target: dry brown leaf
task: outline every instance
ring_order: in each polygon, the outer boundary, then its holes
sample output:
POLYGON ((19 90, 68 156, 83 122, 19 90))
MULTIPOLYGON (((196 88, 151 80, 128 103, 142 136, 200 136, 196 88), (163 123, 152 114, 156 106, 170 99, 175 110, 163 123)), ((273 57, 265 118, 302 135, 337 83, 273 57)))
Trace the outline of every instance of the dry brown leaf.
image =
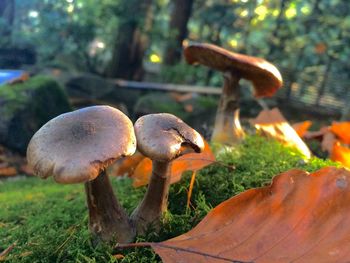
MULTIPOLYGON (((200 153, 191 153, 185 154, 174 160, 171 165, 171 183, 177 183, 181 178, 182 174, 186 171, 197 171, 215 162, 215 157, 210 148, 209 144, 204 140, 205 146, 204 150, 200 153)), ((133 180, 134 180, 133 185, 135 187, 139 187, 148 184, 152 171, 152 161, 148 158, 144 158, 137 166, 132 176, 133 180)))
POLYGON ((25 157, 20 155, 17 153, 13 152, 2 145, 0 145, 0 177, 3 176, 12 176, 16 175, 20 172, 29 175, 33 173, 28 169, 25 169, 27 164, 26 159, 25 157))
POLYGON ((339 142, 335 142, 337 143, 334 143, 332 151, 330 155, 330 159, 334 161, 340 162, 343 166, 349 169, 350 169, 350 149, 347 147, 342 146, 339 142))
POLYGON ((171 98, 172 98, 177 102, 184 102, 189 100, 193 98, 193 93, 187 93, 183 94, 185 93, 174 92, 170 92, 170 94, 171 98))
POLYGON ((191 113, 189 112, 193 112, 194 108, 192 104, 186 104, 183 106, 185 111, 191 113))
POLYGON ((19 171, 22 173, 26 174, 27 175, 34 175, 34 172, 32 167, 31 167, 26 163, 24 164, 19 167, 19 171))
POLYGON ((14 167, 0 167, 0 177, 6 177, 15 176, 17 173, 17 169, 14 167))
POLYGON ((295 169, 281 174, 275 177, 271 186, 248 190, 222 203, 211 211, 195 228, 180 236, 160 243, 154 243, 134 244, 134 246, 152 246, 164 263, 173 263, 178 262, 189 263, 260 262, 276 263, 293 262, 348 262, 350 255, 350 228, 348 222, 350 215, 350 171, 333 167, 328 167, 311 174, 295 169))
POLYGON ((123 259, 125 256, 121 254, 116 254, 112 256, 114 257, 112 258, 119 259, 123 259))
POLYGON ((339 139, 342 143, 349 144, 350 144, 350 122, 335 122, 331 125, 330 129, 339 139))
POLYGON ((114 176, 126 176, 130 177, 133 173, 138 164, 146 157, 140 153, 137 150, 132 156, 128 156, 118 160, 115 164, 113 164, 108 173, 109 175, 114 176))
POLYGON ((137 188, 142 186, 147 185, 150 179, 152 171, 152 160, 148 158, 144 158, 137 166, 134 171, 131 177, 132 177, 133 181, 133 187, 137 188))
POLYGON ((303 121, 305 122, 294 123, 292 126, 293 128, 301 138, 304 137, 304 136, 310 127, 311 127, 312 123, 311 121, 303 121))
POLYGON ((6 260, 6 258, 11 251, 13 250, 16 245, 16 242, 15 242, 3 251, 0 254, 0 261, 2 261, 6 260))
POLYGON ((325 53, 327 49, 327 45, 325 43, 321 42, 319 43, 317 43, 314 48, 315 53, 320 54, 321 54, 325 53))
POLYGON ((290 125, 279 110, 278 108, 275 108, 271 110, 264 110, 260 112, 256 119, 251 121, 255 128, 263 134, 268 137, 274 138, 276 139, 285 145, 294 147, 298 149, 306 158, 311 158, 311 153, 308 147, 298 135, 296 132, 290 125))

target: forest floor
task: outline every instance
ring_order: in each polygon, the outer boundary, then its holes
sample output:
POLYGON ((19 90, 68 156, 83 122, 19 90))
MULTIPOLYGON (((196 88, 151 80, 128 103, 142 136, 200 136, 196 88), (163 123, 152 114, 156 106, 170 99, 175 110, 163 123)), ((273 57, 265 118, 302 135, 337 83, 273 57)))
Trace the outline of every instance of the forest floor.
MULTIPOLYGON (((161 262, 160 258, 149 248, 137 248, 125 250, 116 250, 102 245, 95 247, 91 244, 88 229, 88 218, 83 185, 60 185, 51 180, 42 180, 31 177, 21 177, 15 180, 4 180, 0 182, 0 252, 11 246, 14 248, 1 260, 8 262, 135 262, 161 262)), ((243 143, 236 147, 222 148, 216 154, 218 162, 200 171, 197 175, 191 201, 191 208, 186 208, 187 193, 190 180, 190 174, 185 174, 180 182, 171 186, 169 197, 169 210, 165 217, 161 231, 158 235, 151 230, 146 236, 138 237, 136 241, 162 241, 186 232, 192 228, 214 207, 225 200, 247 189, 268 185, 273 176, 293 168, 299 168, 312 172, 322 167, 335 164, 328 160, 322 160, 315 157, 308 161, 304 161, 301 154, 293 149, 285 147, 272 140, 253 136, 247 138, 243 143)), ((113 178, 112 182, 117 196, 129 213, 135 208, 145 192, 145 188, 133 188, 131 178, 113 178)))

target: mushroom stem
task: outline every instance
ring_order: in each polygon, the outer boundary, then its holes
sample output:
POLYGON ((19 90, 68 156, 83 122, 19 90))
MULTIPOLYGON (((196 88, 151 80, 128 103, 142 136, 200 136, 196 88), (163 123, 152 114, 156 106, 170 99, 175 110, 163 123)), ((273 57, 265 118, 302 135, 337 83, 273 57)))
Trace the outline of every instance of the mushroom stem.
POLYGON ((224 76, 224 84, 222 93, 218 107, 212 136, 211 140, 215 142, 227 144, 234 144, 240 141, 244 136, 244 132, 240 125, 239 116, 239 107, 240 91, 239 82, 240 78, 236 75, 230 72, 226 72, 223 76, 224 76))
POLYGON ((152 165, 152 173, 148 188, 143 200, 140 204, 134 211, 131 217, 136 227, 138 234, 144 234, 149 226, 152 225, 157 231, 160 226, 160 219, 162 215, 167 209, 168 196, 170 184, 170 166, 171 166, 169 162, 162 162, 153 160, 152 165))
POLYGON ((97 240, 96 241, 102 240, 106 242, 115 241, 122 243, 127 243, 132 241, 136 235, 135 230, 125 211, 115 196, 109 179, 104 170, 96 179, 85 183, 85 187, 87 198, 87 203, 89 211, 89 226, 90 230, 97 240))

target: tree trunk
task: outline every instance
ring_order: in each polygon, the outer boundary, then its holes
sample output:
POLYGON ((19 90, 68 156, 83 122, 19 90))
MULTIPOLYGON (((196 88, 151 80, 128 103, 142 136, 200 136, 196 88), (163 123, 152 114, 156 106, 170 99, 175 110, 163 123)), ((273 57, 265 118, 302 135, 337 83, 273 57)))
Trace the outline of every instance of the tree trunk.
POLYGON ((15 4, 14 0, 0 0, 0 18, 4 24, 0 28, 0 37, 1 41, 0 44, 4 45, 8 45, 11 41, 12 26, 14 21, 15 4))
POLYGON ((164 65, 173 65, 180 61, 182 52, 182 44, 183 40, 187 37, 188 32, 187 27, 188 22, 191 15, 194 0, 175 0, 173 3, 173 11, 172 11, 169 25, 170 35, 169 40, 167 44, 164 61, 164 65))
POLYGON ((135 0, 123 0, 122 7, 121 9, 126 11, 124 16, 120 18, 121 22, 118 29, 117 36, 113 49, 113 53, 111 61, 107 69, 106 74, 108 77, 115 78, 120 78, 132 80, 141 80, 144 72, 142 65, 144 54, 148 45, 148 40, 147 33, 151 28, 153 20, 152 5, 152 0, 145 0, 140 2, 135 0))
POLYGON ((323 74, 323 79, 318 91, 318 95, 316 100, 315 105, 318 106, 321 104, 321 100, 326 90, 328 78, 330 73, 333 61, 333 59, 334 58, 330 57, 329 58, 326 65, 325 70, 323 74))

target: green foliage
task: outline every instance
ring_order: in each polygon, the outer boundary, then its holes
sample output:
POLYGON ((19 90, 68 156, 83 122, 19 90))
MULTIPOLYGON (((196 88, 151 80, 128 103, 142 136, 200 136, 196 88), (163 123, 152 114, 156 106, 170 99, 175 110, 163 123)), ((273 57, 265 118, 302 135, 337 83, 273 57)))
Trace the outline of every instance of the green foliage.
MULTIPOLYGON (((83 185, 57 185, 52 180, 44 181, 34 178, 22 180, 0 183, 0 241, 2 239, 0 251, 16 241, 16 246, 7 258, 7 262, 153 262, 160 262, 160 258, 148 248, 141 248, 118 251, 102 246, 95 248, 90 244, 87 226, 87 213, 83 185), (112 256, 114 254, 122 254, 126 257, 119 261, 112 256)), ((242 144, 235 148, 224 148, 218 152, 218 163, 207 168, 198 173, 192 198, 192 209, 186 209, 187 191, 191 174, 185 175, 180 183, 172 185, 169 197, 169 212, 165 215, 161 234, 155 234, 151 229, 145 237, 138 237, 137 241, 161 241, 179 235, 193 228, 213 207, 232 196, 252 187, 259 187, 270 183, 272 176, 295 167, 305 169, 311 172, 327 165, 335 165, 331 162, 313 158, 309 162, 305 162, 296 150, 287 148, 274 141, 254 136, 246 139, 242 144)), ((145 189, 132 189, 131 179, 121 179, 111 178, 119 200, 130 213, 145 193, 145 189)))

